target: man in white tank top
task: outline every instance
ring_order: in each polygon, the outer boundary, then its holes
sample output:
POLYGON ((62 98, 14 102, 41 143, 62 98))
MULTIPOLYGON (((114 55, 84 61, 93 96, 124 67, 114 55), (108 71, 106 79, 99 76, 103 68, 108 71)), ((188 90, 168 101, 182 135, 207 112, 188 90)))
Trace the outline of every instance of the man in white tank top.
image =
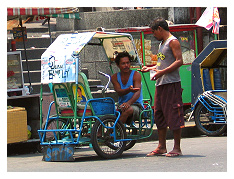
POLYGON ((169 28, 167 22, 162 18, 158 18, 151 23, 151 28, 154 36, 157 40, 161 41, 157 55, 158 59, 157 65, 152 67, 143 67, 142 71, 147 72, 145 71, 153 70, 156 72, 152 79, 152 80, 156 80, 155 100, 154 105, 154 119, 157 126, 158 130, 159 143, 156 149, 146 156, 165 155, 171 157, 182 155, 180 146, 181 134, 181 130, 184 126, 183 112, 182 93, 179 72, 179 68, 183 63, 182 54, 180 44, 178 40, 169 32, 169 28), (174 146, 172 150, 167 154, 166 141, 167 126, 173 131, 174 139, 174 146))

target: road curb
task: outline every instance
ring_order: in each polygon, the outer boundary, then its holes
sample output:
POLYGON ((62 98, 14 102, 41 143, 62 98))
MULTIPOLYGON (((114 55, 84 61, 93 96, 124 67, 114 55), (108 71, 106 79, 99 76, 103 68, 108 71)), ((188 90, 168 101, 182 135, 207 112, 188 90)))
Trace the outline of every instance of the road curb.
MULTIPOLYGON (((185 127, 183 128, 182 129, 181 137, 184 138, 190 138, 194 137, 201 136, 201 134, 197 128, 194 122, 185 122, 185 127)), ((154 124, 153 131, 153 132, 151 136, 147 138, 139 140, 138 142, 155 141, 159 140, 158 139, 158 131, 155 125, 154 124)), ((173 139, 173 133, 169 128, 167 131, 167 139, 173 139)))

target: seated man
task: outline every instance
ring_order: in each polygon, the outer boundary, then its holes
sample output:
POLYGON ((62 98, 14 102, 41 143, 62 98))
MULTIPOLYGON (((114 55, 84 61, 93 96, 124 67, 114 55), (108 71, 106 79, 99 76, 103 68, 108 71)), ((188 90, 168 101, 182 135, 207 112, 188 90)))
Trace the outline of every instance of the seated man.
POLYGON ((114 74, 111 78, 115 91, 118 93, 119 99, 119 106, 121 113, 120 119, 123 123, 130 124, 132 120, 140 119, 139 118, 140 113, 143 109, 143 98, 141 86, 141 77, 140 73, 136 71, 130 70, 130 59, 132 58, 129 54, 129 53, 125 51, 120 53, 116 56, 115 61, 117 65, 120 70, 120 72, 114 74))

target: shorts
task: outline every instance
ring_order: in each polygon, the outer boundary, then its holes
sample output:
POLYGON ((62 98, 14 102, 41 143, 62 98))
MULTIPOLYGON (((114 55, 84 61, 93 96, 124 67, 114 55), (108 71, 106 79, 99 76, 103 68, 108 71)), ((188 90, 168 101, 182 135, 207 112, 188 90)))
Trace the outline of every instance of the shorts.
POLYGON ((141 104, 139 103, 135 103, 130 106, 133 108, 133 115, 132 116, 127 118, 126 123, 126 124, 130 125, 132 121, 135 121, 139 119, 140 117, 140 115, 143 110, 143 108, 141 104))
POLYGON ((158 129, 169 127, 171 131, 172 130, 176 130, 184 127, 184 119, 183 110, 182 93, 181 82, 175 82, 177 83, 172 83, 161 85, 156 87, 155 93, 154 108, 154 117, 156 125, 158 129))

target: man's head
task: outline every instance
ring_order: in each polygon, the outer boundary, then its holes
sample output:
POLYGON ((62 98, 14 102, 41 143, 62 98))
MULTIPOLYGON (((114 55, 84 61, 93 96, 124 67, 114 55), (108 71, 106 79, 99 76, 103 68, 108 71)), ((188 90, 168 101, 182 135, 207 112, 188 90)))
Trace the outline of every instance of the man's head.
POLYGON ((129 61, 131 61, 133 57, 126 51, 125 51, 118 53, 115 59, 115 63, 118 65, 119 65, 121 58, 126 57, 130 58, 129 59, 129 61))
POLYGON ((151 28, 155 38, 160 41, 162 40, 162 33, 166 31, 170 32, 169 31, 169 29, 168 24, 165 19, 161 18, 156 18, 158 19, 153 20, 150 25, 150 29, 151 28))
POLYGON ((126 51, 122 52, 118 53, 118 54, 115 59, 115 61, 117 65, 120 69, 120 71, 127 72, 125 71, 129 71, 130 67, 130 62, 133 57, 126 51))
POLYGON ((164 29, 164 30, 169 31, 168 22, 167 24, 166 20, 160 17, 161 18, 157 18, 152 21, 150 25, 150 28, 153 30, 158 30, 159 26, 164 29))

